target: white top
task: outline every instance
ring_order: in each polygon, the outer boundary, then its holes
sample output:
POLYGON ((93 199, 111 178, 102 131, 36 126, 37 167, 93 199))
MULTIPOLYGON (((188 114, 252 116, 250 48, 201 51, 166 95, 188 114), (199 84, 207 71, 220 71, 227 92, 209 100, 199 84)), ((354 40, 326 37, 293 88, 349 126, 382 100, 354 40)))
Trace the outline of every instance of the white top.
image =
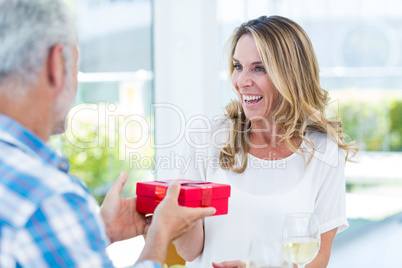
MULTIPOLYGON (((222 143, 228 140, 229 127, 228 120, 211 122, 211 128, 206 131, 206 123, 201 128, 205 131, 197 131, 194 127, 187 137, 184 156, 186 161, 191 161, 187 169, 180 172, 180 177, 193 180, 201 180, 231 185, 231 196, 229 200, 229 211, 227 215, 213 216, 205 219, 205 243, 203 252, 195 261, 186 263, 190 267, 212 267, 211 262, 218 262, 236 260, 247 260, 248 248, 252 238, 265 238, 275 240, 281 239, 285 214, 297 212, 313 212, 318 216, 321 234, 338 227, 338 233, 348 228, 348 224, 345 211, 345 180, 344 176, 345 160, 345 154, 332 139, 325 134, 319 133, 311 133, 307 135, 317 147, 309 166, 305 170, 305 158, 295 153, 284 159, 273 161, 263 160, 248 154, 248 168, 241 174, 221 169, 219 165, 219 154, 222 143)), ((303 141, 301 148, 307 146, 303 141)))

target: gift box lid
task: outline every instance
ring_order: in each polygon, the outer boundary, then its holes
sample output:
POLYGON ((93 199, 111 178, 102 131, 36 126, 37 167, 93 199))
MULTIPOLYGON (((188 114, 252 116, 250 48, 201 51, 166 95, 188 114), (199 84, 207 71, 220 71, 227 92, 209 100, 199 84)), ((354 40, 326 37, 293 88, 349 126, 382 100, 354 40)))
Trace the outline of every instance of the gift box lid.
MULTIPOLYGON (((228 198, 230 195, 230 185, 201 181, 196 181, 180 179, 181 188, 179 197, 179 201, 182 200, 190 201, 193 200, 201 200, 203 197, 203 192, 205 195, 205 190, 211 191, 211 199, 219 199, 228 198)), ((141 182, 137 183, 136 193, 137 195, 153 197, 162 195, 164 197, 165 194, 170 181, 152 181, 148 182, 141 182)))

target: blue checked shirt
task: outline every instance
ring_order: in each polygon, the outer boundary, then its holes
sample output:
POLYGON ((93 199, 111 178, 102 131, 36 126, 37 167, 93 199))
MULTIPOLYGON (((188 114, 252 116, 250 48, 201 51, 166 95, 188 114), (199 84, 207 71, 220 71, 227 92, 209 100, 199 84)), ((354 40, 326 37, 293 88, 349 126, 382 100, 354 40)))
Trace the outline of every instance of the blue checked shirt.
MULTIPOLYGON (((112 267, 112 261, 108 258, 105 247, 110 243, 105 232, 104 224, 98 212, 99 206, 95 200, 75 177, 68 175, 69 166, 66 160, 60 157, 34 134, 15 121, 8 117, 0 114, 0 267, 112 267)), ((146 261, 133 267, 138 268, 160 268, 158 264, 150 261, 146 261)))

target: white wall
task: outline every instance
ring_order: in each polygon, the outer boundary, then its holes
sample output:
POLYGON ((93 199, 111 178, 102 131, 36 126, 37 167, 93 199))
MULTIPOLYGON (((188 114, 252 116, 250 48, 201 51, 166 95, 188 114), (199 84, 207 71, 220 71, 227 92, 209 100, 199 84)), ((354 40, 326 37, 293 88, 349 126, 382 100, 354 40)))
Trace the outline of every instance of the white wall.
MULTIPOLYGON (((201 115, 212 116, 222 113, 219 104, 218 79, 218 60, 221 55, 217 40, 218 29, 217 14, 217 5, 215 0, 154 0, 154 56, 155 84, 155 104, 160 106, 155 108, 155 131, 156 161, 169 157, 172 152, 177 152, 178 147, 165 145, 176 142, 180 137, 186 121, 194 115, 201 115), (183 117, 179 118, 181 113, 183 117)), ((175 178, 175 174, 172 170, 159 168, 155 179, 170 179, 175 178)))

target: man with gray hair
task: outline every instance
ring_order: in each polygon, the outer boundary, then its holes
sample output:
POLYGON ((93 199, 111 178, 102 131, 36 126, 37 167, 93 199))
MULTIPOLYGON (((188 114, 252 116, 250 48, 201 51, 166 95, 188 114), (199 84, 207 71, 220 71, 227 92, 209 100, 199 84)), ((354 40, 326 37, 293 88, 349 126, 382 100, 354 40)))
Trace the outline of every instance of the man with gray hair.
POLYGON ((144 215, 136 212, 136 198, 126 199, 120 198, 120 193, 127 179, 127 175, 123 172, 109 191, 98 214, 98 205, 94 199, 76 178, 68 174, 69 165, 65 159, 59 156, 45 143, 51 135, 64 132, 66 114, 74 100, 76 93, 79 51, 77 45, 76 35, 69 12, 62 0, 0 0, 0 217, 0 267, 111 267, 112 263, 108 257, 105 248, 111 242, 122 240, 147 233, 147 241, 136 267, 159 267, 163 264, 168 244, 173 240, 192 228, 197 221, 216 212, 214 208, 188 208, 179 206, 177 200, 180 189, 179 183, 174 183, 169 187, 166 197, 156 210, 150 225, 144 215))

